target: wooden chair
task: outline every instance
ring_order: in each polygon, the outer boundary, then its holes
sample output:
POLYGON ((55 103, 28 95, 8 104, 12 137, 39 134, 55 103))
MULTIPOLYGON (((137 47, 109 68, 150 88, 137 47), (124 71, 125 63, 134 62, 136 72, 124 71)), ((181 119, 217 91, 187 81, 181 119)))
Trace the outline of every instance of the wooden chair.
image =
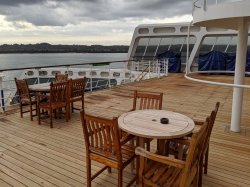
MULTIPOLYGON (((205 142, 206 142, 203 150, 202 157, 200 165, 199 178, 199 186, 201 187, 202 185, 202 172, 204 167, 204 174, 207 174, 208 163, 209 147, 209 143, 211 134, 215 121, 220 104, 220 102, 217 102, 214 109, 211 113, 210 116, 210 120, 208 124, 208 129, 206 138, 205 142)), ((174 142, 175 146, 176 145, 174 149, 170 147, 170 151, 169 149, 170 154, 176 155, 175 156, 177 159, 178 155, 178 148, 179 144, 178 143, 178 139, 174 140, 172 140, 172 142, 170 144, 174 142)), ((189 147, 188 145, 184 145, 184 149, 182 151, 182 158, 185 160, 187 156, 187 153, 189 149, 189 147)), ((204 124, 203 123, 199 121, 195 121, 196 128, 202 128, 200 127, 204 124)), ((193 134, 191 134, 187 136, 186 139, 189 138, 193 134)))
POLYGON ((34 92, 33 94, 32 94, 29 89, 28 85, 27 80, 17 80, 15 77, 15 81, 20 102, 20 114, 22 119, 23 117, 23 113, 31 112, 30 113, 30 120, 33 121, 33 116, 35 116, 37 115, 37 104, 34 92), (23 107, 27 105, 29 105, 29 110, 26 110, 24 111, 23 107), (33 111, 35 111, 35 114, 33 115, 33 111), (33 105, 35 105, 35 108, 33 108, 33 105))
POLYGON ((70 89, 70 97, 71 109, 72 113, 74 109, 76 109, 78 108, 74 108, 74 107, 73 103, 77 101, 81 101, 82 107, 81 109, 84 109, 84 94, 86 82, 86 78, 84 77, 85 78, 73 79, 75 80, 70 79, 69 83, 70 89))
POLYGON ((57 73, 55 74, 55 78, 54 82, 63 82, 68 81, 68 74, 63 74, 57 73))
POLYGON ((208 129, 208 122, 211 118, 207 118, 206 122, 202 126, 198 132, 193 134, 191 140, 181 140, 190 146, 186 161, 181 160, 170 157, 155 154, 147 151, 142 148, 138 147, 135 151, 137 155, 140 155, 140 167, 139 171, 138 182, 140 187, 144 185, 158 187, 162 186, 185 187, 189 187, 192 183, 194 187, 198 187, 198 175, 199 165, 202 153, 202 149, 204 146, 205 141, 206 133, 208 129))
MULTIPOLYGON (((53 123, 52 118, 53 113, 54 111, 56 117, 56 110, 59 109, 65 108, 66 121, 68 121, 69 117, 69 83, 67 82, 60 82, 54 83, 52 82, 50 86, 50 94, 48 95, 37 95, 38 99, 37 98, 38 112, 38 123, 41 124, 41 109, 46 110, 49 112, 50 122, 50 127, 53 128, 53 123), (40 102, 40 98, 46 96, 48 100, 47 102, 40 102)), ((46 122, 46 120, 43 121, 46 122)))
MULTIPOLYGON (((134 147, 130 145, 124 144, 121 143, 120 137, 118 129, 118 125, 117 118, 109 119, 91 116, 86 114, 81 109, 81 118, 83 131, 85 140, 86 152, 87 181, 87 186, 90 187, 91 185, 91 181, 97 177, 102 172, 107 169, 110 174, 112 168, 118 169, 118 186, 121 187, 122 185, 122 176, 123 170, 135 157, 134 147), (92 160, 96 161, 105 165, 106 166, 92 176, 91 173, 91 162, 92 160)), ((136 177, 134 177, 127 186, 130 186, 136 179, 136 177)))
MULTIPOLYGON (((163 93, 150 92, 138 91, 134 91, 134 94, 133 107, 132 111, 137 110, 154 109, 156 109, 161 110, 162 108, 163 93)), ((152 140, 153 139, 148 139, 145 141, 147 146, 147 150, 150 151, 150 143, 152 140)))

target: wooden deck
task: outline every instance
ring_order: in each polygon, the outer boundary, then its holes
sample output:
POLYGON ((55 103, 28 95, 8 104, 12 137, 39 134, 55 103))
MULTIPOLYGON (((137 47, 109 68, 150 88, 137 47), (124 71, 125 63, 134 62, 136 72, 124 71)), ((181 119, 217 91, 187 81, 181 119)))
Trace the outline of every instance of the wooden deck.
MULTIPOLYGON (((133 90, 144 90, 164 93, 163 105, 163 109, 175 111, 189 116, 195 119, 204 120, 213 108, 216 101, 220 101, 221 105, 211 137, 208 174, 204 176, 204 187, 231 187, 238 186, 245 187, 250 186, 250 90, 245 90, 242 123, 242 130, 241 134, 228 132, 225 127, 229 125, 231 114, 232 92, 232 88, 201 84, 184 79, 182 74, 172 74, 165 78, 145 81, 137 83, 133 83, 115 88, 95 92, 86 94, 86 112, 96 115, 108 117, 117 116, 132 108, 132 96, 133 90)), ((79 116, 79 112, 75 112, 70 122, 66 123, 64 119, 60 119, 55 120, 54 128, 51 130, 47 124, 38 125, 36 120, 31 122, 27 114, 22 120, 18 113, 0 116, 0 187, 11 186, 29 186, 33 187, 38 186, 85 186, 86 179, 85 160, 85 149, 82 130, 79 116)), ((106 171, 92 182, 93 186, 116 186, 117 182, 116 170, 111 175, 106 171)), ((124 184, 126 184, 131 176, 129 167, 124 174, 124 184)), ((100 164, 94 163, 91 171, 96 171, 100 168, 100 164)), ((220 79, 216 76, 209 76, 209 78, 215 80, 220 79)), ((230 82, 233 77, 226 77, 225 81, 230 82)), ((246 82, 250 83, 250 77, 246 82)))

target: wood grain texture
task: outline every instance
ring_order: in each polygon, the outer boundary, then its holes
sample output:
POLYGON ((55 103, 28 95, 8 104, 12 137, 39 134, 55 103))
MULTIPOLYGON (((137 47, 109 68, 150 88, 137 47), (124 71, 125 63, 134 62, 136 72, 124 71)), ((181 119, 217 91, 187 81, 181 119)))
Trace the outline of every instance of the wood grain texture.
POLYGON ((32 91, 39 92, 49 92, 50 90, 50 83, 43 83, 39 84, 29 85, 29 89, 32 91))
MULTIPOLYGON (((250 109, 250 89, 244 89, 244 97, 242 119, 242 133, 232 133, 225 131, 225 127, 230 124, 232 99, 232 88, 202 84, 184 79, 183 74, 169 74, 169 76, 164 78, 150 80, 124 85, 114 88, 85 94, 85 109, 86 113, 107 118, 117 117, 132 109, 133 105, 133 96, 134 90, 138 90, 158 92, 163 92, 163 110, 169 110, 183 114, 195 120, 203 121, 210 113, 217 101, 221 103, 211 136, 209 148, 209 153, 208 174, 203 176, 203 187, 250 187, 250 117, 249 113, 250 109)), ((8 115, 0 115, 0 163, 2 170, 0 172, 0 186, 27 186, 32 181, 42 186, 41 179, 48 181, 51 186, 86 186, 86 159, 85 147, 80 119, 79 111, 74 112, 70 121, 66 123, 64 118, 54 120, 54 128, 50 129, 48 124, 37 125, 36 117, 32 122, 27 112, 21 120, 18 109, 16 113, 8 113, 8 115), (21 168, 15 169, 6 164, 8 163, 1 160, 3 159, 21 168), (26 174, 22 173, 23 169, 33 175, 26 174), (38 178, 34 177, 35 174, 38 178)), ((111 174, 104 172, 93 181, 92 186, 103 187, 101 186, 117 187, 117 173, 113 170, 111 174)), ((205 76, 200 74, 198 78, 216 81, 221 81, 229 83, 233 83, 233 76, 226 76, 221 77, 216 75, 205 76)), ((123 184, 126 185, 133 176, 130 171, 130 168, 125 168, 123 175, 123 184)), ((93 172, 102 168, 102 165, 94 162, 92 166, 93 172)), ((156 147, 156 140, 151 143, 152 152, 156 147)), ((245 83, 250 85, 250 77, 246 77, 245 83)), ((75 103, 76 106, 81 107, 81 103, 75 103)))
POLYGON ((181 137, 185 135, 190 133, 194 128, 194 124, 193 120, 186 116, 179 113, 163 110, 137 110, 122 114, 118 119, 119 126, 122 130, 134 135, 145 138, 166 139, 176 138, 181 137), (161 124, 160 122, 161 118, 169 118, 169 124, 161 124))

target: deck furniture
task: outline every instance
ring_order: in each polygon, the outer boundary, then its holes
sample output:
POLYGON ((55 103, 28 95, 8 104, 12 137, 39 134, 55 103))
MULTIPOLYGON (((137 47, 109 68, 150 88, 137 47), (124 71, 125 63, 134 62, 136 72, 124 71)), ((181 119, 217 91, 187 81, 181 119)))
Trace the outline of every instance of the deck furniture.
MULTIPOLYGON (((121 129, 129 134, 136 135, 139 139, 139 143, 141 147, 145 147, 145 139, 151 138, 156 139, 163 143, 166 139, 179 138, 191 133, 195 125, 192 119, 182 114, 170 111, 162 110, 137 110, 122 114, 118 119, 118 124, 121 129), (161 124, 161 118, 169 118, 169 124, 161 124)), ((163 147, 160 148, 164 149, 163 147)), ((160 145, 163 146, 165 145, 160 145)))
POLYGON ((29 85, 29 89, 34 92, 46 93, 50 92, 50 84, 52 83, 39 83, 41 84, 37 84, 29 85))
MULTIPOLYGON (((202 157, 200 165, 199 183, 199 187, 203 186, 202 185, 202 172, 204 167, 204 174, 207 174, 208 163, 209 147, 209 143, 211 134, 214 124, 217 114, 220 104, 220 102, 217 102, 214 109, 211 113, 210 116, 210 120, 208 124, 208 130, 206 140, 206 142, 203 149, 202 157)), ((177 139, 175 140, 173 140, 169 143, 173 145, 168 147, 170 147, 169 153, 175 155, 176 158, 180 155, 179 150, 180 152, 179 146, 183 146, 182 144, 178 142, 179 140, 177 139), (173 146, 174 145, 176 146, 173 146), (173 148, 174 147, 176 148, 173 148)), ((188 145, 184 145, 184 147, 182 150, 181 157, 184 161, 187 157, 189 147, 188 145)), ((203 123, 199 121, 195 121, 195 128, 198 129, 203 125, 203 123)), ((187 135, 188 136, 183 138, 187 139, 190 138, 192 136, 192 132, 191 134, 187 135)))
MULTIPOLYGON (((191 185, 192 183, 194 187, 197 187, 198 183, 198 174, 199 164, 202 152, 203 147, 205 142, 206 133, 208 129, 208 122, 205 122, 202 126, 198 132, 193 134, 191 140, 182 140, 190 145, 190 149, 188 153, 186 161, 180 160, 170 157, 164 156, 149 152, 144 149, 140 147, 136 148, 136 154, 140 156, 140 167, 139 171, 138 182, 140 187, 145 185, 150 186, 158 187, 163 186, 171 186, 186 187, 191 185)), ((206 119, 209 121, 209 118, 206 119)))
POLYGON ((68 74, 55 73, 57 74, 55 74, 55 78, 54 82, 63 82, 68 81, 68 74))
POLYGON ((70 79, 69 81, 70 91, 70 97, 71 109, 72 113, 74 109, 78 109, 76 108, 74 108, 74 102, 79 101, 81 101, 82 106, 81 109, 84 109, 84 94, 86 82, 86 78, 84 77, 85 78, 73 79, 74 80, 70 79))
POLYGON ((19 80, 15 78, 15 81, 20 102, 20 114, 22 119, 23 117, 23 113, 25 113, 29 112, 30 114, 30 120, 33 121, 33 116, 35 116, 37 115, 37 104, 36 100, 35 95, 30 92, 28 85, 27 80, 19 80), (25 112, 23 107, 27 105, 29 105, 29 110, 25 110, 25 112), (35 114, 33 115, 33 111, 35 111, 35 114), (32 107, 34 106, 35 108, 32 107))
MULTIPOLYGON (((122 144, 121 141, 118 127, 117 118, 107 119, 99 117, 95 117, 90 115, 85 114, 83 110, 81 110, 81 118, 83 131, 84 135, 86 150, 86 156, 87 178, 87 186, 90 187, 91 185, 91 181, 97 177, 102 172, 107 169, 110 174, 112 168, 118 169, 118 186, 120 187, 122 186, 123 170, 135 157, 134 147, 130 145, 126 144, 122 144), (92 160, 96 161, 105 165, 106 166, 92 176, 91 173, 91 162, 92 160)), ((128 187, 137 179, 135 177, 129 182, 128 187)))
MULTIPOLYGON (((52 116, 54 111, 56 117, 56 110, 59 109, 65 108, 65 112, 66 120, 67 122, 69 119, 69 85, 68 81, 66 82, 60 82, 54 83, 52 82, 50 86, 50 94, 48 95, 37 95, 38 115, 38 123, 41 124, 41 109, 47 110, 49 113, 50 121, 49 121, 51 129, 52 127, 53 129, 53 125, 52 116), (45 97, 48 99, 47 102, 42 102, 41 104, 40 99, 41 97, 45 97)), ((46 122, 46 120, 43 121, 46 122)))
MULTIPOLYGON (((134 92, 133 107, 132 111, 137 110, 154 109, 156 109, 161 110, 162 108, 163 93, 152 92, 148 92, 140 91, 135 90, 134 92)), ((150 151, 150 141, 151 143, 152 139, 146 139, 145 143, 147 144, 147 150, 150 151)))

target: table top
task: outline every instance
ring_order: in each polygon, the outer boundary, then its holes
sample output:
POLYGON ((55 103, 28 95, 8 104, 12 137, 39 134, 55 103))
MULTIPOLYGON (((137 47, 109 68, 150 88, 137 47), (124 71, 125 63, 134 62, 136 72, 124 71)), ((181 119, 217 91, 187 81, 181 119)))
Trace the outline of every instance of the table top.
POLYGON ((138 110, 134 111, 125 113, 118 118, 118 123, 120 128, 130 134, 141 137, 148 138, 165 139, 169 139, 181 137, 191 133, 195 126, 194 121, 190 118, 182 114, 174 112, 163 110, 138 110), (161 118, 169 118, 169 124, 163 124, 160 122, 161 118))
POLYGON ((39 84, 29 85, 29 89, 32 91, 43 92, 49 92, 50 90, 50 84, 52 83, 43 83, 39 84))

